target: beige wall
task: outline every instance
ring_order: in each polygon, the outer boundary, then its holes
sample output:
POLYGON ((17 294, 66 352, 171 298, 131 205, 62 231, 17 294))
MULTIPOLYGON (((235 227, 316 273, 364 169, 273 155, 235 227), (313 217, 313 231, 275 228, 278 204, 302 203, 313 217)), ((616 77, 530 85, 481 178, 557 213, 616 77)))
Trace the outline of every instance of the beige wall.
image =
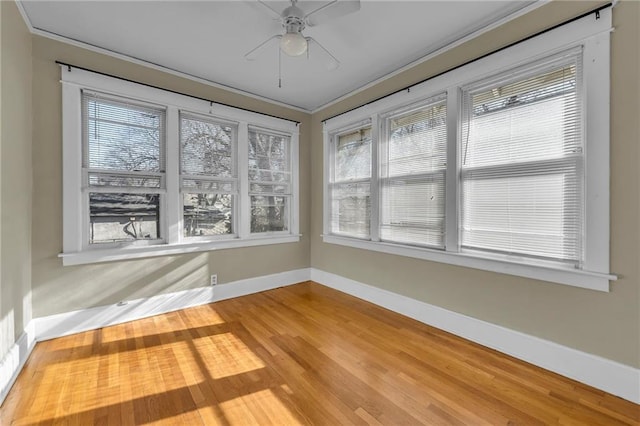
POLYGON ((319 237, 322 232, 322 167, 323 161, 321 120, 467 61, 592 9, 597 4, 580 2, 553 2, 465 44, 314 114, 312 118, 312 153, 311 258, 313 267, 398 293, 457 312, 636 367, 640 367, 640 293, 638 258, 640 244, 638 153, 639 135, 639 47, 640 3, 623 1, 614 9, 615 31, 612 36, 611 185, 611 270, 619 276, 610 294, 472 269, 361 250, 323 243, 319 237))
POLYGON ((34 197, 32 234, 33 250, 33 316, 38 317, 164 293, 206 286, 211 273, 217 273, 219 284, 306 267, 310 266, 309 221, 310 115, 226 91, 38 36, 33 36, 33 103, 34 107, 33 136, 34 197), (77 266, 63 266, 58 256, 62 249, 62 164, 60 67, 55 64, 56 60, 145 83, 218 101, 224 103, 300 121, 300 231, 303 235, 299 243, 284 244, 175 256, 77 266))
POLYGON ((0 2, 0 53, 1 57, 0 68, 0 124, 0 232, 1 236, 0 255, 0 359, 5 355, 10 347, 23 332, 25 326, 31 319, 31 205, 32 201, 31 126, 31 36, 20 15, 14 2, 0 2))

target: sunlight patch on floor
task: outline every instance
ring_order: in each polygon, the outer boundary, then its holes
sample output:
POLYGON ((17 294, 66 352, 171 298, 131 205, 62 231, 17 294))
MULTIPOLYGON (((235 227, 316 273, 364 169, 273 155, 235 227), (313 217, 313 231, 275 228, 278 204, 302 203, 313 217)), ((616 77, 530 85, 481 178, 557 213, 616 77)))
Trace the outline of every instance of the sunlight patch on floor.
POLYGON ((274 393, 270 388, 240 397, 228 401, 222 402, 219 406, 224 416, 232 425, 259 424, 271 424, 294 425, 301 424, 300 420, 283 403, 274 393), (248 411, 247 407, 252 407, 251 411, 248 411))
POLYGON ((228 332, 195 340, 193 342, 200 355, 205 362, 207 371, 213 379, 217 379, 245 373, 254 370, 264 368, 264 364, 241 339, 232 333, 228 332))

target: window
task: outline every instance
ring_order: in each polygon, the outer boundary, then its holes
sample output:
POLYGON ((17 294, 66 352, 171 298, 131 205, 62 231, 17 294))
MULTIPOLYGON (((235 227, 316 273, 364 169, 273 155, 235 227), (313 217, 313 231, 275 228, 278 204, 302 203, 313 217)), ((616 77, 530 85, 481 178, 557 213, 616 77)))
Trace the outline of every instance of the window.
POLYGON ((238 189, 237 180, 236 148, 237 144, 237 126, 186 113, 180 113, 180 188, 182 192, 183 237, 190 238, 235 235, 235 220, 237 193, 238 189))
POLYGON ((230 107, 219 105, 78 69, 63 68, 63 182, 64 186, 63 215, 63 264, 67 265, 256 245, 294 242, 298 241, 298 131, 296 123, 230 107))
POLYGON ((371 209, 370 191, 371 181, 371 126, 367 126, 349 130, 341 134, 335 135, 333 142, 335 146, 333 150, 333 172, 331 188, 331 228, 333 234, 363 238, 370 238, 369 224, 371 209))
POLYGON ((259 129, 249 128, 249 190, 251 210, 250 227, 251 233, 264 233, 287 232, 289 228, 289 222, 292 190, 291 179, 290 136, 279 134, 259 129))
POLYGON ((439 96, 428 100, 424 105, 403 111, 394 113, 382 121, 384 128, 380 162, 380 191, 381 195, 380 240, 438 248, 444 248, 445 218, 445 184, 447 156, 446 111, 446 96, 439 96))
POLYGON ((83 174, 89 223, 86 240, 89 245, 102 245, 130 241, 161 241, 160 221, 164 213, 161 208, 160 198, 164 188, 164 160, 163 156, 165 133, 164 129, 165 113, 163 109, 138 104, 125 99, 118 99, 84 90, 82 95, 83 133, 83 174))
POLYGON ((582 59, 580 49, 534 67, 529 67, 524 75, 502 76, 493 81, 476 83, 464 90, 464 113, 466 121, 463 127, 461 146, 461 246, 465 248, 498 252, 563 261, 578 265, 582 262, 583 211, 584 197, 582 187, 583 177, 582 94, 579 88, 582 81, 581 65, 582 59))
POLYGON ((610 10, 602 10, 599 17, 588 16, 511 47, 339 116, 325 121, 325 157, 324 242, 494 271, 604 291, 616 277, 609 274, 608 234, 609 230, 608 195, 608 99, 610 10))

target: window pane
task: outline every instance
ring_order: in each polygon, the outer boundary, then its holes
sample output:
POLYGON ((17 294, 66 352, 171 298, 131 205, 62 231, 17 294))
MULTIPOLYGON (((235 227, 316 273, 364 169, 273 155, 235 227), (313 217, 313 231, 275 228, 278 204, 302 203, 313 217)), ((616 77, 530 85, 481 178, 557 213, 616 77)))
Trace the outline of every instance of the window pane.
POLYGON ((513 83, 497 85, 470 95, 466 102, 470 102, 468 112, 471 116, 468 124, 463 132, 462 163, 464 167, 473 167, 558 158, 576 152, 581 147, 582 141, 579 115, 581 111, 576 89, 576 64, 569 64, 541 74, 513 83))
POLYGON ((370 238, 370 219, 371 215, 370 184, 368 183, 346 184, 336 184, 332 190, 331 223, 332 233, 341 234, 366 239, 370 238))
POLYGON ((463 138, 461 150, 461 245, 466 248, 491 251, 579 263, 582 257, 583 205, 582 103, 579 90, 581 55, 577 53, 570 57, 559 59, 523 77, 506 76, 505 81, 479 85, 465 93, 464 108, 468 121, 463 128, 463 138))
POLYGON ((423 106, 388 118, 386 122, 388 135, 383 157, 388 161, 382 163, 381 190, 380 239, 388 241, 442 248, 444 244, 445 214, 445 178, 447 154, 446 100, 443 95, 433 99, 423 106))
POLYGON ((335 182, 339 182, 356 179, 367 179, 371 177, 371 128, 367 127, 338 137, 335 152, 335 182))
POLYGON ((289 179, 290 175, 289 152, 289 146, 290 138, 287 136, 249 129, 249 166, 250 180, 285 181, 289 179))
POLYGON ((444 170, 446 166, 446 104, 444 100, 415 111, 389 119, 388 164, 388 176, 398 176, 444 170))
POLYGON ((233 130, 231 126, 213 122, 186 115, 181 115, 180 128, 181 152, 181 174, 186 175, 199 175, 221 177, 235 177, 235 168, 233 152, 233 130))
POLYGON ((569 182, 575 180, 569 173, 555 173, 557 174, 490 179, 466 180, 463 185, 465 195, 463 209, 462 237, 464 246, 510 253, 519 253, 539 257, 555 258, 559 260, 572 260, 579 249, 581 231, 579 221, 569 221, 565 219, 567 200, 566 187, 569 182))
POLYGON ((383 201, 380 234, 380 238, 384 240, 419 245, 442 247, 444 243, 445 216, 444 211, 445 190, 444 173, 429 179, 391 179, 382 185, 382 197, 383 201))
POLYGON ((160 214, 158 194, 103 193, 89 193, 90 226, 89 233, 89 244, 122 242, 140 240, 153 240, 159 238, 159 222, 160 214))
POLYGON ((115 100, 88 93, 83 93, 83 119, 85 146, 85 167, 102 170, 143 171, 159 172, 164 170, 162 150, 164 131, 165 114, 164 110, 142 106, 122 100, 115 100))
POLYGON ((230 194, 190 193, 185 193, 183 196, 183 210, 184 232, 184 237, 209 236, 233 234, 232 209, 234 202, 234 196, 230 194))
POLYGON ((279 196, 271 196, 253 195, 251 198, 251 225, 250 229, 252 233, 287 231, 289 230, 289 197, 279 196))
POLYGON ((283 135, 255 129, 249 129, 249 189, 251 204, 250 233, 254 233, 288 231, 290 226, 289 221, 289 203, 291 191, 290 137, 283 135))

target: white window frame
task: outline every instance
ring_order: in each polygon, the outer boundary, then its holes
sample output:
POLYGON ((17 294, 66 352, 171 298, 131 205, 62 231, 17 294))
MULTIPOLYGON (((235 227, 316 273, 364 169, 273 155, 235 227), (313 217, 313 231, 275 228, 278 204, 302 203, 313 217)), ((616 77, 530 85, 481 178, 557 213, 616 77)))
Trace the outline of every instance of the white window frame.
MULTIPOLYGON (((610 7, 547 32, 416 85, 409 90, 402 91, 325 121, 324 128, 324 221, 323 242, 479 269, 606 292, 617 277, 609 272, 609 175, 610 39, 612 16, 610 7), (504 73, 578 46, 583 46, 583 60, 585 158, 585 222, 584 261, 580 269, 569 265, 517 256, 461 251, 459 243, 459 161, 457 153, 460 139, 461 117, 461 88, 473 82, 504 73), (381 117, 389 112, 434 96, 447 91, 447 158, 445 216, 445 250, 439 250, 371 240, 360 240, 331 234, 329 197, 331 146, 329 142, 334 135, 359 122, 369 120, 374 124, 373 135, 380 132, 381 117)), ((377 213, 372 212, 371 230, 378 229, 377 213)), ((379 189, 372 186, 372 209, 379 189)))
POLYGON ((216 250, 221 249, 296 242, 300 240, 299 227, 299 131, 297 123, 291 121, 214 103, 89 71, 61 65, 62 80, 63 138, 63 252, 59 255, 64 265, 72 265, 216 250), (166 189, 161 197, 164 215, 160 220, 162 241, 155 244, 123 244, 116 246, 88 246, 85 242, 87 233, 84 224, 88 222, 88 206, 84 201, 86 191, 82 187, 82 161, 83 155, 81 94, 83 89, 166 107, 166 126, 165 163, 166 189), (180 189, 180 166, 179 115, 181 111, 187 114, 199 115, 219 121, 237 124, 237 174, 239 194, 237 198, 236 231, 232 238, 199 240, 183 237, 182 218, 182 193, 180 189), (248 218, 248 126, 257 127, 269 131, 290 136, 291 180, 291 198, 289 231, 270 234, 250 234, 248 218))

